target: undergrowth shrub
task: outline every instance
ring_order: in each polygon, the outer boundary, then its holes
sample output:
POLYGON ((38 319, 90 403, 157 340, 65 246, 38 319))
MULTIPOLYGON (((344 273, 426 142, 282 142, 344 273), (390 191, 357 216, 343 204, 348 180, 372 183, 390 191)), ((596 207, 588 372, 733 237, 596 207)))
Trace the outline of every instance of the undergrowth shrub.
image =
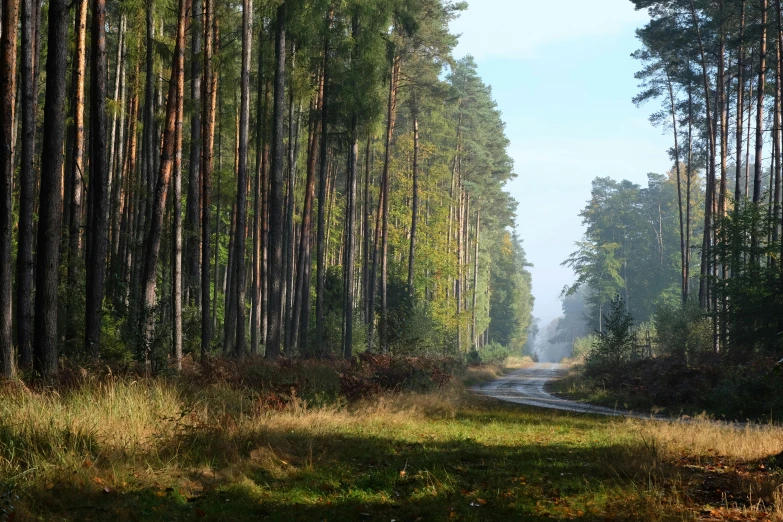
POLYGON ((697 303, 692 302, 684 307, 663 307, 659 308, 653 319, 656 334, 655 339, 658 352, 664 354, 681 357, 688 360, 699 354, 708 352, 712 350, 712 326, 710 320, 699 307, 697 303))

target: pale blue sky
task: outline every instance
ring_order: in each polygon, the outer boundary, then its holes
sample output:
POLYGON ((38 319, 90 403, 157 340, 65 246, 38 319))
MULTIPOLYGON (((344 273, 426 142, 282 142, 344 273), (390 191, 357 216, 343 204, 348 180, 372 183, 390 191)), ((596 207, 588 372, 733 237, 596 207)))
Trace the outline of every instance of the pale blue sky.
POLYGON ((533 269, 533 287, 536 303, 534 314, 542 319, 542 327, 560 314, 559 292, 574 279, 571 270, 560 266, 582 236, 583 228, 578 214, 589 198, 592 178, 603 175, 645 184, 647 172, 664 172, 670 167, 667 152, 671 138, 649 124, 647 118, 656 106, 636 108, 630 100, 638 91, 634 74, 639 66, 629 55, 639 47, 634 30, 646 22, 648 15, 634 10, 630 0, 560 0, 556 2, 536 0, 470 0, 469 9, 451 27, 463 35, 455 55, 472 54, 476 59, 481 77, 491 86, 505 122, 518 177, 508 188, 519 203, 518 228, 533 269))

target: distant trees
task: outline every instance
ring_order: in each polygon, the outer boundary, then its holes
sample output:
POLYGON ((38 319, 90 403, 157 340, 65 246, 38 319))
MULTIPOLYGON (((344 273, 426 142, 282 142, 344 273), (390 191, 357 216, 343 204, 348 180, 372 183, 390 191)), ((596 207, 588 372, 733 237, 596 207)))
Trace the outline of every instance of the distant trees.
POLYGON ((619 295, 637 321, 648 321, 659 305, 676 306, 672 300, 677 286, 682 310, 691 311, 693 299, 712 324, 712 349, 744 359, 757 350, 778 352, 782 346, 783 274, 780 268, 783 149, 781 83, 783 36, 781 2, 738 0, 711 2, 692 0, 632 0, 637 9, 648 9, 652 20, 637 32, 642 48, 634 54, 643 67, 635 76, 642 82, 636 104, 658 99, 662 109, 652 114, 651 122, 671 131, 673 169, 667 180, 651 178, 648 189, 604 179, 594 180, 592 199, 582 214, 588 228, 584 240, 566 263, 578 273, 573 290, 585 285, 592 316, 599 321, 614 295, 619 295))

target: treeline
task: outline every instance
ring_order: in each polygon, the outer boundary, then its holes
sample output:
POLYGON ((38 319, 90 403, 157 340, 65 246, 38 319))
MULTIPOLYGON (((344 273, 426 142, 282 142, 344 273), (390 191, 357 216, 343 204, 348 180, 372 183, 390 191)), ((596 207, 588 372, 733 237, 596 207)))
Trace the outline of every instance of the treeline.
POLYGON ((451 53, 457 41, 448 24, 466 5, 439 0, 264 1, 152 0, 107 3, 103 0, 3 0, 0 55, 0 371, 5 377, 30 368, 38 375, 54 374, 65 358, 139 361, 151 372, 180 367, 188 353, 203 360, 215 355, 316 356, 351 357, 357 350, 414 354, 464 353, 495 342, 520 350, 525 343, 532 305, 530 278, 521 243, 513 231, 515 204, 503 186, 514 176, 501 116, 471 57, 455 61, 451 53))
POLYGON ((604 180, 595 181, 592 201, 582 214, 589 228, 584 242, 568 262, 578 271, 577 285, 587 283, 592 304, 605 309, 613 297, 619 294, 636 321, 647 321, 659 305, 698 307, 711 319, 711 350, 744 359, 753 354, 778 354, 783 344, 783 285, 781 227, 781 160, 783 156, 781 110, 781 76, 783 69, 783 15, 779 0, 723 0, 719 2, 692 0, 632 0, 638 9, 648 9, 652 20, 637 32, 642 48, 634 54, 643 67, 636 76, 642 83, 635 104, 658 100, 662 108, 651 116, 651 122, 668 130, 672 139, 671 158, 674 164, 668 180, 652 180, 646 191, 604 180))

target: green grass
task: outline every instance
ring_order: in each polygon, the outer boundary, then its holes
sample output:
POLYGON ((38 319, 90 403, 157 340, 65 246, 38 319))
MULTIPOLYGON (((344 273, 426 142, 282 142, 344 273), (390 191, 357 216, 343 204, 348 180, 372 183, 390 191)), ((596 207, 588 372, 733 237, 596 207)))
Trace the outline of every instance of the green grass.
MULTIPOLYGON (((389 395, 350 405, 342 403, 312 407, 296 399, 282 412, 259 408, 259 399, 250 389, 218 383, 198 386, 177 381, 117 382, 56 393, 5 392, 0 402, 0 483, 12 484, 12 496, 0 491, 0 509, 6 499, 14 505, 15 520, 206 520, 335 520, 425 520, 688 520, 704 506, 684 493, 693 473, 674 462, 683 455, 700 456, 714 443, 696 440, 682 447, 684 436, 675 425, 664 432, 646 423, 556 413, 503 404, 466 394, 458 383, 433 393, 389 395)), ((755 431, 728 437, 717 450, 738 462, 771 454, 781 442, 780 432, 755 431)), ((771 503, 778 474, 773 480, 751 486, 771 503)))

